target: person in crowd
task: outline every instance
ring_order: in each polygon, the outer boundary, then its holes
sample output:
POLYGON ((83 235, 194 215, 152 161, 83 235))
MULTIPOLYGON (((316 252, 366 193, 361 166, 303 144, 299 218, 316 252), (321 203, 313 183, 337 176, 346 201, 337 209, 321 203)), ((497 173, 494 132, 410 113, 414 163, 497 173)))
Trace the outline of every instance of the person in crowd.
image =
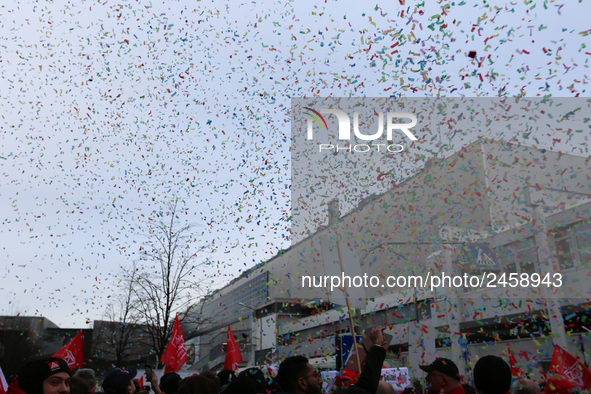
POLYGON ((508 363, 501 358, 496 356, 488 355, 480 358, 475 365, 473 369, 474 386, 479 394, 501 394, 508 393, 511 389, 511 384, 512 378, 511 369, 508 363))
POLYGON ((210 371, 206 371, 199 374, 202 376, 208 377, 209 378, 215 382, 217 387, 218 391, 219 392, 221 388, 221 382, 219 378, 218 378, 216 374, 210 371))
MULTIPOLYGON (((136 389, 133 379, 137 374, 137 369, 131 367, 126 370, 115 368, 107 374, 103 382, 103 389, 106 394, 133 394, 136 389)), ((151 383, 155 394, 161 394, 158 384, 156 372, 153 369, 151 383)))
POLYGON ((230 381, 237 377, 234 371, 226 369, 224 369, 220 371, 217 375, 220 380, 221 384, 224 385, 230 383, 230 381))
POLYGON ((50 357, 36 360, 29 362, 19 370, 16 377, 8 389, 8 394, 70 394, 70 388, 71 372, 66 362, 60 358, 50 357))
POLYGON ((426 391, 430 394, 449 394, 464 394, 458 367, 453 361, 446 358, 438 358, 428 365, 420 365, 419 368, 427 373, 426 379, 427 385, 426 391))
POLYGON ((538 394, 542 391, 539 385, 536 381, 532 380, 522 379, 518 379, 520 380, 515 381, 512 387, 511 394, 538 394))
POLYGON ((146 389, 150 392, 150 388, 154 393, 155 394, 163 394, 161 390, 160 389, 158 381, 158 376, 155 370, 152 370, 150 382, 150 386, 146 386, 142 389, 146 389))
POLYGON ((309 364, 308 359, 304 356, 299 355, 289 357, 282 361, 278 369, 277 380, 283 392, 297 394, 321 394, 322 382, 321 375, 309 364))
POLYGON ((89 392, 95 392, 97 381, 94 370, 87 368, 81 368, 77 370, 77 372, 73 375, 81 378, 85 381, 89 388, 89 392))
POLYGON ((134 368, 130 368, 127 370, 122 370, 118 368, 115 368, 108 373, 105 378, 103 382, 103 389, 106 394, 131 394, 135 393, 136 388, 133 379, 137 375, 137 370, 134 368))
POLYGON ((253 380, 248 377, 244 376, 238 376, 237 378, 233 379, 227 387, 223 394, 257 394, 257 385, 253 380))
POLYGON ((80 377, 81 376, 73 375, 70 381, 70 394, 88 394, 89 392, 89 387, 85 380, 80 377))
POLYGON ((212 379, 202 375, 195 375, 184 379, 179 387, 178 394, 218 394, 218 387, 212 379))
POLYGON ((225 369, 220 371, 217 375, 220 380, 221 386, 221 390, 219 391, 223 392, 230 382, 232 380, 236 377, 236 374, 231 370, 225 369))
POLYGON ((161 377, 159 387, 162 393, 163 394, 177 394, 179 389, 180 383, 182 379, 178 373, 172 372, 168 372, 161 377))
POLYGON ((342 391, 345 394, 373 394, 377 392, 381 376, 381 371, 386 355, 386 351, 383 346, 387 344, 384 338, 383 332, 385 328, 384 325, 371 330, 369 335, 372 345, 367 353, 363 368, 358 381, 352 386, 342 391))
MULTIPOLYGON (((293 356, 287 358, 280 364, 277 379, 280 386, 284 392, 296 394, 320 394, 322 391, 322 380, 320 372, 316 371, 308 362, 307 358, 303 356, 293 356)), ((382 346, 386 343, 383 334, 384 327, 373 328, 369 334, 372 345, 368 351, 362 372, 357 383, 352 386, 341 391, 343 393, 353 394, 357 393, 364 394, 375 394, 377 390, 381 375, 381 370, 386 353, 385 349, 382 346)))
POLYGON ((252 367, 254 368, 249 368, 241 372, 237 377, 246 377, 252 380, 255 384, 257 393, 262 394, 266 394, 267 385, 267 381, 262 371, 258 368, 252 367))

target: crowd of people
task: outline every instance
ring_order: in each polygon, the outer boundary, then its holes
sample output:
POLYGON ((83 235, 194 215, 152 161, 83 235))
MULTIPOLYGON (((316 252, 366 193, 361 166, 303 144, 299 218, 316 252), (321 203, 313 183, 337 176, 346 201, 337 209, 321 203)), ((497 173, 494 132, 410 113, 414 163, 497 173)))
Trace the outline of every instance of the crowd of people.
MULTIPOLYGON (((151 370, 150 387, 139 387, 136 377, 138 371, 134 368, 123 369, 115 368, 106 375, 101 387, 97 387, 97 380, 92 369, 79 369, 74 375, 64 360, 54 357, 31 361, 20 370, 8 389, 7 394, 87 394, 91 393, 120 394, 148 394, 152 391, 159 394, 322 394, 324 384, 321 373, 314 368, 303 355, 289 357, 282 361, 276 374, 267 377, 259 368, 249 368, 236 375, 233 371, 223 370, 216 374, 210 371, 184 378, 173 372, 165 373, 159 380, 155 371, 151 370)), ((576 387, 570 385, 558 376, 550 377, 543 388, 535 381, 526 379, 513 380, 510 366, 500 357, 490 355, 479 358, 473 369, 473 386, 466 384, 460 375, 457 365, 451 359, 437 358, 431 364, 418 366, 426 375, 424 383, 416 380, 401 394, 507 394, 570 393, 577 392, 576 387)), ((331 393, 348 394, 397 394, 392 386, 381 380, 381 372, 386 353, 383 326, 370 331, 369 335, 372 345, 368 351, 360 376, 348 370, 337 376, 331 388, 331 393)))

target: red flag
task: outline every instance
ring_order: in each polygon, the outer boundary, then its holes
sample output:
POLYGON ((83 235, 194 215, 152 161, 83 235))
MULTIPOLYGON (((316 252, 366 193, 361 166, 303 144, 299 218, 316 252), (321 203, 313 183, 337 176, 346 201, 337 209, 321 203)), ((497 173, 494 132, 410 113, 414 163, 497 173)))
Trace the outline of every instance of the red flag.
POLYGON ((81 330, 75 337, 56 353, 52 356, 55 357, 60 358, 67 362, 70 370, 83 366, 83 338, 81 330))
POLYGON ((576 383, 580 389, 585 390, 591 388, 591 371, 574 357, 559 346, 555 346, 549 372, 553 372, 565 377, 576 383))
POLYGON ((187 360, 187 355, 184 340, 181 329, 179 320, 177 314, 175 321, 171 337, 163 354, 160 360, 163 363, 167 366, 166 372, 178 372, 187 360))
POLYGON ((509 344, 506 345, 508 345, 508 349, 510 364, 513 379, 514 378, 523 379, 527 378, 521 367, 517 366, 517 361, 515 357, 510 348, 509 344))
POLYGON ((240 352, 230 327, 228 327, 228 333, 226 354, 225 358, 224 369, 235 371, 239 370, 238 369, 238 363, 242 362, 243 360, 240 352))
POLYGON ((12 383, 8 386, 7 393, 8 394, 23 394, 23 391, 19 389, 17 379, 18 378, 14 377, 12 383))
POLYGON ((138 382, 138 384, 141 390, 144 386, 144 375, 142 374, 140 378, 136 378, 132 379, 133 381, 138 382))

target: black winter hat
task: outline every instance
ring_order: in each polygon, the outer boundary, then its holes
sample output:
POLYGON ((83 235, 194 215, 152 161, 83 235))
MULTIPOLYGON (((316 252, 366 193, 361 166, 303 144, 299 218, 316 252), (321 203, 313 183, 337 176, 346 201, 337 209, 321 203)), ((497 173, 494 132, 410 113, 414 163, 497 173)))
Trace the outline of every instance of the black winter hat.
POLYGON ((489 355, 480 358, 474 367, 473 371, 474 385, 477 390, 485 394, 501 394, 509 392, 511 389, 511 385, 512 375, 510 366, 502 358, 495 356, 489 355))
POLYGON ((72 375, 67 363, 67 362, 59 358, 52 357, 35 360, 27 364, 20 369, 17 375, 17 381, 20 389, 27 394, 43 394, 43 383, 46 379, 55 374, 61 372, 65 372, 70 376, 72 375))
POLYGON ((160 380, 159 388, 166 394, 176 394, 179 389, 179 382, 183 380, 178 373, 173 372, 169 372, 164 374, 160 380))

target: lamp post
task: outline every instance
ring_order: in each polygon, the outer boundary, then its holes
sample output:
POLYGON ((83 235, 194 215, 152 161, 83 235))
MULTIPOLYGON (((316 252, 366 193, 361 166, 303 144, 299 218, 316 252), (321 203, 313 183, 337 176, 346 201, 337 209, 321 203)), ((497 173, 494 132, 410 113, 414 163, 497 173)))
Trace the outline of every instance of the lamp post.
MULTIPOLYGON (((259 317, 258 321, 259 325, 259 341, 260 357, 261 361, 260 364, 262 365, 263 352, 262 341, 262 323, 259 317)), ((238 302, 238 304, 255 312, 255 318, 256 316, 256 309, 252 308, 253 307, 248 306, 241 302, 238 302)))

